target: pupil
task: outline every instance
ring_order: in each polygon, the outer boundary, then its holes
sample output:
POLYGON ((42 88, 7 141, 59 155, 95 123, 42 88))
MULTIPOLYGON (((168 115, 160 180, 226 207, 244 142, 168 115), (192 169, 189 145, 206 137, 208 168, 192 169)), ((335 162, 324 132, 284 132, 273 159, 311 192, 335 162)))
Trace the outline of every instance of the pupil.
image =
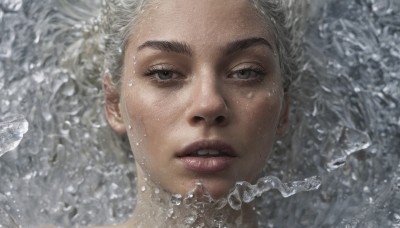
POLYGON ((248 78, 249 76, 249 72, 244 70, 241 70, 239 73, 242 79, 243 78, 248 78))
POLYGON ((162 71, 161 73, 160 71, 159 78, 162 79, 167 79, 171 78, 171 72, 167 71, 162 71))

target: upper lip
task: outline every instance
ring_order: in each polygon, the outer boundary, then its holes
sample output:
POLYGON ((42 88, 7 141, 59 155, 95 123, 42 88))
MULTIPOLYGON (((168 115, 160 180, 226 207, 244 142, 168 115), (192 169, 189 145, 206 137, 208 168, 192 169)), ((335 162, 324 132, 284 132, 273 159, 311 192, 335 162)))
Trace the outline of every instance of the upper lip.
POLYGON ((237 154, 233 147, 226 143, 222 141, 218 140, 200 140, 202 141, 197 141, 186 146, 181 151, 176 154, 177 157, 182 157, 189 156, 193 153, 199 150, 216 150, 220 151, 223 155, 233 157, 237 157, 237 154))

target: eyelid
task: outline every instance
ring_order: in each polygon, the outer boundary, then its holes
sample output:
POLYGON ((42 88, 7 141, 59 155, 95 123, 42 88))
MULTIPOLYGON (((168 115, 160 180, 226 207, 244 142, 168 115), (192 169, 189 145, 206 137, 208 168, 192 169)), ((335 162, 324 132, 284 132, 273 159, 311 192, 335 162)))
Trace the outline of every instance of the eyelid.
POLYGON ((156 71, 173 71, 174 73, 178 73, 176 67, 170 64, 155 64, 157 65, 152 65, 148 67, 144 74, 147 76, 149 76, 155 72, 156 71))
POLYGON ((232 73, 237 73, 238 71, 247 70, 252 70, 261 75, 265 75, 266 74, 266 70, 260 64, 252 62, 247 62, 245 63, 241 63, 236 65, 229 71, 228 76, 234 74, 232 73))

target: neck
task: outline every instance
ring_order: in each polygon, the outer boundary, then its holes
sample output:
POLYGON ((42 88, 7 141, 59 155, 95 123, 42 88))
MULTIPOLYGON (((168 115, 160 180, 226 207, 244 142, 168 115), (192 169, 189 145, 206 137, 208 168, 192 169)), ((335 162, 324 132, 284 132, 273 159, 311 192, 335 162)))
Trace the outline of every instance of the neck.
POLYGON ((163 191, 154 184, 149 181, 139 181, 136 207, 132 216, 128 223, 129 227, 219 227, 232 227, 257 228, 257 223, 256 212, 251 204, 243 204, 240 210, 235 210, 230 207, 224 199, 216 201, 211 198, 208 194, 203 192, 201 187, 195 189, 184 196, 163 191))

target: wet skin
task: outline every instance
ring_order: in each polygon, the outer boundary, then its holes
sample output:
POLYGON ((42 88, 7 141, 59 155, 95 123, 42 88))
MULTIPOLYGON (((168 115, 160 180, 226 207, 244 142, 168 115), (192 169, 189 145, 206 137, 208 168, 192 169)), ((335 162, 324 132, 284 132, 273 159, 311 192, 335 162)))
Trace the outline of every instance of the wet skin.
POLYGON ((281 75, 275 42, 271 26, 262 18, 248 0, 204 0, 200 1, 175 0, 158 2, 146 9, 133 29, 133 33, 125 51, 123 72, 118 102, 112 102, 117 95, 111 92, 109 78, 105 78, 106 97, 106 112, 110 125, 119 133, 127 132, 137 165, 139 187, 148 179, 168 192, 184 194, 194 188, 196 182, 201 181, 205 188, 213 197, 218 198, 228 193, 236 181, 254 182, 264 166, 276 137, 284 131, 287 124, 287 99, 283 92, 281 75), (201 149, 214 150, 214 154, 200 156, 195 152, 201 149))

